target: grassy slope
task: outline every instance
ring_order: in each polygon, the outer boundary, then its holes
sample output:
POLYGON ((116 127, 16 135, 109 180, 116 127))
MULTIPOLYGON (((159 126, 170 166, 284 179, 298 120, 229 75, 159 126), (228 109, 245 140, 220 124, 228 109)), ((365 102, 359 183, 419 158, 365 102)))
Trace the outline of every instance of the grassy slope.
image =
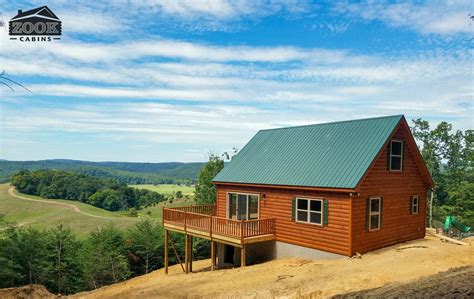
MULTIPOLYGON (((149 217, 157 221, 161 222, 162 205, 169 206, 180 206, 193 204, 192 200, 185 201, 184 199, 174 201, 172 205, 164 203, 138 211, 139 217, 137 218, 124 216, 121 212, 111 212, 90 205, 75 201, 63 200, 53 200, 56 201, 74 205, 84 212, 99 216, 110 217, 117 218, 112 220, 96 218, 81 214, 73 211, 71 207, 45 203, 28 201, 13 197, 8 193, 9 183, 0 184, 0 214, 6 214, 6 220, 10 222, 15 222, 19 225, 32 226, 39 228, 49 228, 54 227, 57 223, 62 222, 73 229, 80 237, 84 237, 87 233, 96 228, 107 224, 111 222, 118 228, 124 229, 133 225, 141 219, 149 217), (151 211, 151 215, 147 215, 147 211, 151 211)), ((43 200, 39 197, 19 193, 15 191, 18 195, 29 198, 43 200)))
MULTIPOLYGON (((116 212, 111 212, 82 203, 74 201, 62 200, 54 200, 57 201, 75 205, 82 211, 95 215, 116 218, 112 220, 96 218, 81 214, 76 212, 70 207, 38 202, 28 201, 13 197, 8 193, 9 184, 0 184, 0 213, 6 214, 6 221, 15 222, 20 225, 30 225, 39 228, 49 228, 55 226, 57 223, 62 222, 73 229, 79 236, 84 236, 90 231, 97 227, 105 225, 111 222, 119 228, 126 228, 136 223, 139 219, 124 216, 116 212)), ((41 199, 40 197, 22 194, 20 195, 24 197, 36 199, 41 199)))
POLYGON ((165 194, 171 194, 174 192, 180 191, 185 195, 193 196, 194 188, 195 187, 182 185, 181 186, 173 184, 161 184, 157 186, 149 184, 143 184, 141 185, 130 185, 128 186, 142 189, 146 189, 160 193, 165 194))

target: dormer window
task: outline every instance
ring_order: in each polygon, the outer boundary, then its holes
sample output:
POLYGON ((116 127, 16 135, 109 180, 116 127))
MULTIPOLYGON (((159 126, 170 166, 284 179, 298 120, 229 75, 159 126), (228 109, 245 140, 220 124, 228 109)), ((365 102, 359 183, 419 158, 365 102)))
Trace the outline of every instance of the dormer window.
POLYGON ((390 147, 389 163, 389 167, 390 171, 402 171, 403 159, 403 141, 393 140, 391 140, 390 147))

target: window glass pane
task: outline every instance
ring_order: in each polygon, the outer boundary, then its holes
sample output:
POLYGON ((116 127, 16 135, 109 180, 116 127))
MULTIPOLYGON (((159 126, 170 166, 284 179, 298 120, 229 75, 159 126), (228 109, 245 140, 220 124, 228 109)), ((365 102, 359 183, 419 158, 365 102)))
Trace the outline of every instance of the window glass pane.
POLYGON ((236 211, 237 195, 233 193, 229 193, 229 205, 228 203, 229 209, 229 218, 234 219, 236 219, 236 211))
POLYGON ((258 217, 258 196, 254 195, 249 195, 249 219, 257 219, 258 217))
POLYGON ((308 218, 307 220, 307 212, 305 211, 298 211, 297 214, 297 219, 298 221, 302 221, 307 222, 308 218))
POLYGON ((379 215, 371 215, 370 220, 370 229, 377 229, 379 228, 378 223, 379 219, 379 215))
POLYGON ((317 200, 312 200, 314 201, 310 201, 310 210, 313 211, 319 211, 320 213, 321 209, 321 201, 317 200))
POLYGON ((379 201, 379 199, 371 199, 371 212, 379 212, 380 199, 379 201))
POLYGON ((298 201, 297 207, 298 209, 307 210, 308 208, 308 200, 304 199, 300 199, 296 200, 298 201))
POLYGON ((391 144, 391 154, 394 155, 401 155, 402 153, 402 144, 401 142, 397 142, 393 141, 391 144))
POLYGON ((237 219, 240 220, 246 220, 247 218, 247 195, 243 194, 238 194, 237 215, 237 219))
POLYGON ((401 170, 401 157, 396 157, 392 156, 391 159, 391 170, 401 170))
POLYGON ((321 224, 321 215, 323 214, 319 213, 315 213, 311 212, 310 215, 310 222, 312 223, 321 224))

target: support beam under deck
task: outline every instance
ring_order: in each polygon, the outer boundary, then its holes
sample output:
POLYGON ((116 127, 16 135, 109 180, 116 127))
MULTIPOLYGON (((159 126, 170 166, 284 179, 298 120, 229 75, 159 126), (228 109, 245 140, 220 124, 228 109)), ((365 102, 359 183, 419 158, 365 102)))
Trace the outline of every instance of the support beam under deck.
POLYGON ((168 274, 168 266, 169 262, 168 251, 168 243, 169 233, 167 229, 165 229, 164 236, 165 241, 164 244, 165 249, 164 247, 165 254, 164 258, 165 274, 168 274))

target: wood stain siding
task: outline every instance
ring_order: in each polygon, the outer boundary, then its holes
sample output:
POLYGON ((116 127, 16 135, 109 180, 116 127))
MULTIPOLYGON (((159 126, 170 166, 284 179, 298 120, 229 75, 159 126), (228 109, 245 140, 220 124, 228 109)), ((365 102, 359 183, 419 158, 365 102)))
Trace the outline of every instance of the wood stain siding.
POLYGON ((227 217, 227 192, 258 193, 260 194, 259 208, 260 218, 276 218, 276 240, 279 241, 302 246, 331 252, 346 255, 350 255, 350 198, 348 193, 334 193, 303 190, 280 189, 268 187, 230 186, 223 184, 218 184, 217 189, 217 216, 222 217, 227 217), (292 198, 298 196, 310 198, 323 198, 328 200, 328 225, 324 227, 319 225, 294 222, 292 220, 292 198), (265 193, 265 198, 261 195, 265 193))
POLYGON ((388 146, 384 147, 358 188, 360 196, 353 198, 352 206, 352 255, 356 252, 362 253, 398 243, 425 237, 425 232, 427 193, 427 187, 416 164, 414 155, 407 146, 407 139, 410 138, 408 128, 404 125, 399 125, 391 139, 404 140, 403 172, 388 172, 388 146), (366 198, 381 196, 383 200, 382 222, 380 230, 368 232, 365 225, 366 219, 366 198), (410 213, 411 203, 411 198, 414 194, 419 196, 419 213, 414 215, 410 213))

